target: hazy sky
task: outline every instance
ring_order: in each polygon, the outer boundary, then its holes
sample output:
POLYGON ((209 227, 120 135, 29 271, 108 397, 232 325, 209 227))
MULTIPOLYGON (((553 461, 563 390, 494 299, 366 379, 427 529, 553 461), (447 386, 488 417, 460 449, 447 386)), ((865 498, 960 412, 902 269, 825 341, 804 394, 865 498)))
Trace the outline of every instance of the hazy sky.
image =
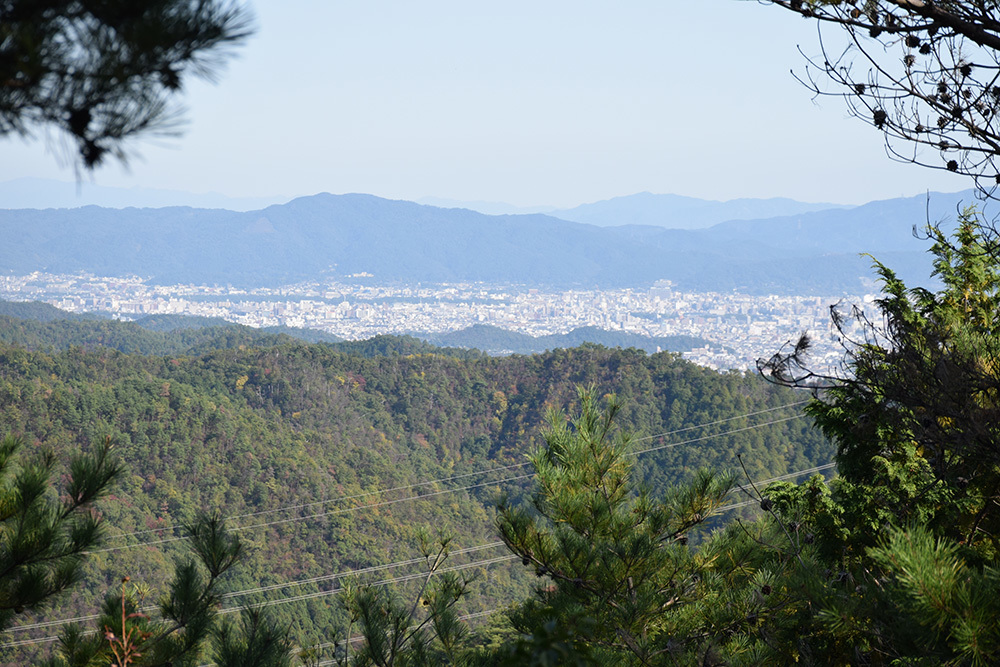
MULTIPOLYGON (((159 188, 249 196, 360 192, 401 199, 432 197, 539 205, 568 206, 643 191, 719 199, 784 196, 802 200, 847 203, 971 187, 964 178, 889 161, 878 132, 847 115, 842 99, 815 100, 789 73, 804 69, 797 45, 811 55, 818 50, 815 24, 773 7, 742 0, 634 0, 624 3, 552 0, 481 2, 438 0, 260 0, 252 4, 259 30, 215 85, 194 82, 186 97, 188 125, 183 138, 135 144, 140 155, 127 170, 110 164, 92 176, 98 185, 159 188)), ((0 140, 0 182, 24 176, 73 180, 73 172, 42 139, 30 142, 0 140)), ((839 43, 837 30, 827 29, 828 43, 839 43)))

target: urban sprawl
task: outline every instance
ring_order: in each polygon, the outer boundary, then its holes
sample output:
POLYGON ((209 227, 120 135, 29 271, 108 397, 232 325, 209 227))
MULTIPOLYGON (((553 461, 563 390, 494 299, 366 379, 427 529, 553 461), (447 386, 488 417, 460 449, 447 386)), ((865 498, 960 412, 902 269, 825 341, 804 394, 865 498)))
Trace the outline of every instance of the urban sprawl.
POLYGON ((444 333, 483 324, 534 336, 564 333, 583 326, 661 337, 681 334, 700 337, 710 344, 683 354, 692 361, 719 370, 752 368, 758 358, 769 356, 806 331, 816 344, 809 358, 815 368, 834 369, 844 353, 831 326, 830 305, 866 306, 875 298, 871 295, 830 297, 683 292, 665 280, 645 289, 579 290, 556 291, 522 286, 469 283, 405 285, 377 285, 365 273, 340 279, 270 288, 241 289, 225 286, 149 284, 139 277, 101 277, 88 274, 67 275, 36 272, 25 276, 0 276, 0 298, 15 301, 41 301, 73 313, 102 311, 120 319, 135 319, 155 313, 214 317, 254 327, 283 326, 319 329, 347 339, 364 339, 380 334, 444 333))

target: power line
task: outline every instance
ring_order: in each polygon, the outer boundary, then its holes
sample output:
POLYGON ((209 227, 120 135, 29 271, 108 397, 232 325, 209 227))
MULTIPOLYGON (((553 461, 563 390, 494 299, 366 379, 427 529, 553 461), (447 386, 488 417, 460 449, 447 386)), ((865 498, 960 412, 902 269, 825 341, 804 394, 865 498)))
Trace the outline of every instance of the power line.
MULTIPOLYGON (((375 508, 422 498, 427 498, 524 479, 532 477, 533 473, 503 479, 448 489, 364 505, 325 511, 302 516, 287 518, 230 528, 229 532, 233 532, 284 524, 352 512, 362 509, 375 508)), ((634 456, 735 434, 802 418, 803 414, 793 416, 744 427, 721 433, 708 435, 631 452, 634 456)), ((158 540, 108 547, 87 552, 89 554, 107 553, 142 546, 152 546, 186 540, 188 536, 174 536, 158 540)), ((796 403, 760 411, 674 431, 644 437, 636 441, 653 439, 696 428, 702 428, 737 419, 795 406, 808 401, 796 403)), ((473 473, 468 473, 450 478, 444 478, 393 489, 398 490, 424 486, 459 477, 517 468, 529 465, 530 460, 522 463, 499 467, 473 473)), ((350 497, 354 498, 389 491, 373 491, 350 497)), ((322 504, 333 501, 321 501, 322 504)))
MULTIPOLYGON (((382 565, 374 566, 319 576, 312 578, 252 588, 226 593, 219 596, 224 600, 268 591, 355 576, 426 562, 426 557, 417 557, 406 560, 398 561, 382 565)), ((66 619, 40 622, 16 626, 8 629, 8 633, 45 628, 71 623, 95 620, 100 617, 99 613, 66 619)), ((501 540, 486 544, 448 552, 448 557, 471 553, 505 545, 501 540)), ((147 612, 154 611, 158 608, 154 605, 141 608, 139 612, 147 612)))
MULTIPOLYGON (((229 532, 235 532, 352 512, 358 510, 375 508, 422 498, 428 498, 491 485, 521 480, 533 477, 534 472, 491 482, 486 482, 433 492, 358 506, 327 511, 299 517, 293 517, 232 528, 229 532)), ((802 418, 800 414, 720 433, 708 435, 631 452, 635 456, 651 452, 700 442, 717 437, 722 437, 802 418)), ((388 569, 418 562, 423 559, 412 559, 382 566, 375 566, 356 572, 328 575, 298 582, 274 585, 227 594, 228 598, 291 586, 326 580, 332 580, 345 576, 388 569)), ((345 500, 398 490, 417 488, 440 482, 491 472, 514 469, 528 465, 531 461, 510 465, 423 482, 382 491, 374 491, 348 496, 334 500, 345 500)), ((691 426, 659 434, 655 434, 634 440, 638 442, 714 425, 804 404, 807 400, 797 402, 698 425, 691 426)), ((159 540, 106 548, 87 553, 103 553, 141 546, 151 546, 189 539, 185 536, 177 536, 159 540)), ((88 615, 62 621, 52 621, 11 628, 10 630, 26 630, 52 626, 70 622, 95 620, 98 615, 88 615)), ((310 506, 327 504, 333 500, 328 500, 250 514, 230 518, 238 518, 276 512, 282 509, 297 509, 310 506)), ((832 467, 834 464, 827 465, 758 482, 762 484, 832 467)), ((722 511, 748 505, 755 501, 745 502, 718 508, 722 511)), ((462 553, 498 545, 503 543, 496 543, 462 550, 462 553)), ((134 535, 152 531, 140 531, 134 535)), ((9 644, 15 646, 21 644, 9 644)))
MULTIPOLYGON (((364 574, 424 562, 426 558, 420 557, 392 563, 339 573, 335 573, 307 579, 235 591, 222 595, 223 600, 282 588, 334 580, 350 576, 364 574)), ((792 472, 755 482, 755 484, 764 485, 834 468, 837 465, 833 462, 792 472)), ((67 619, 30 624, 8 628, 10 632, 45 628, 68 623, 93 620, 97 619, 100 615, 89 615, 67 619)), ((264 603, 265 606, 331 595, 344 589, 337 589, 333 591, 322 591, 264 603)), ((442 569, 441 572, 450 571, 512 559, 518 556, 506 556, 442 569)), ((488 544, 465 548, 448 553, 450 555, 459 555, 502 546, 503 541, 496 541, 488 544)), ((387 579, 370 585, 382 585, 394 582, 411 580, 427 575, 423 572, 396 578, 387 579)), ((757 503, 756 498, 719 507, 716 511, 722 512, 743 507, 757 503)), ((23 640, 4 645, 15 646, 33 642, 36 640, 23 640)), ((232 613, 241 607, 227 608, 226 613, 232 613)), ((56 639, 58 637, 48 637, 36 641, 47 641, 56 639)), ((156 607, 142 608, 142 611, 154 611, 156 607)))
POLYGON ((682 432, 716 425, 736 420, 768 413, 787 408, 796 407, 810 402, 813 399, 806 399, 800 401, 757 411, 702 424, 689 426, 660 434, 640 437, 633 440, 633 442, 640 442, 670 435, 675 435, 682 432))
MULTIPOLYGON (((753 482, 758 485, 763 485, 785 480, 830 469, 836 466, 835 462, 825 464, 802 470, 789 473, 768 479, 753 482)), ((724 506, 718 508, 717 511, 726 511, 743 507, 754 504, 759 503, 759 499, 753 498, 752 499, 724 506)), ((743 486, 738 487, 746 493, 743 486)))
MULTIPOLYGON (((384 489, 373 490, 345 496, 261 511, 229 516, 228 520, 235 520, 329 504, 335 502, 359 499, 368 496, 412 489, 488 473, 510 470, 528 465, 530 461, 502 466, 496 466, 477 471, 469 472, 442 478, 384 489)), ((634 439, 636 443, 677 434, 697 429, 704 428, 797 406, 807 403, 812 399, 804 400, 705 423, 686 427, 634 439)), ((176 529, 179 525, 174 525, 114 535, 110 538, 124 538, 176 529)), ((169 537, 167 540, 142 543, 143 544, 159 544, 175 540, 169 537)), ((654 450, 650 449, 636 454, 654 450)), ((267 523, 258 525, 272 525, 267 523)))
MULTIPOLYGON (((512 560, 519 557, 515 555, 508 555, 440 569, 432 573, 435 574, 465 570, 481 566, 485 567, 500 562, 512 560)), ((283 599, 269 601, 256 606, 260 607, 273 606, 333 595, 343 592, 343 587, 331 590, 301 595, 283 599)), ((427 572, 419 573, 384 579, 367 585, 371 586, 380 586, 410 581, 428 576, 427 572)), ((13 647, 32 644, 49 643, 58 639, 58 635, 49 637, 21 640, 5 643, 0 646, 5 647, 13 647)), ((219 609, 218 614, 223 615, 241 611, 243 606, 219 609)))
MULTIPOLYGON (((390 500, 353 507, 337 509, 305 516, 289 518, 245 526, 230 528, 228 532, 237 532, 251 529, 295 522, 310 519, 347 513, 365 509, 375 508, 422 498, 429 498, 456 492, 513 481, 530 478, 535 474, 531 473, 489 482, 484 482, 472 485, 390 500)), ((177 536, 156 541, 139 543, 106 548, 89 552, 91 554, 110 552, 142 546, 148 546, 190 539, 186 536, 177 536)))
POLYGON ((48 637, 20 640, 0 644, 0 648, 5 648, 36 644, 50 643, 59 639, 59 636, 48 636, 48 637))
POLYGON ((724 433, 707 435, 675 443, 671 443, 649 448, 630 453, 633 456, 694 443, 714 438, 731 435, 763 427, 786 422, 802 418, 804 415, 799 414, 793 416, 732 430, 724 433))
MULTIPOLYGON (((411 489, 488 473, 508 470, 525 466, 528 462, 523 462, 455 475, 453 476, 385 489, 380 489, 318 501, 249 513, 230 516, 228 520, 235 520, 300 509, 342 501, 357 499, 373 495, 382 494, 411 489)), ((109 537, 116 538, 121 538, 176 529, 181 526, 175 525, 114 535, 109 537)))
MULTIPOLYGON (((464 564, 441 568, 430 574, 434 575, 480 567, 487 567, 496 563, 509 561, 520 557, 516 555, 506 555, 464 564)), ((281 605, 305 600, 331 596, 343 592, 343 587, 329 590, 300 595, 282 599, 269 601, 256 605, 260 607, 265 607, 281 605)), ((428 576, 427 571, 418 573, 389 578, 367 584, 369 586, 382 586, 397 583, 403 583, 428 576)), ((58 635, 40 638, 28 639, 3 643, 0 647, 13 647, 36 644, 47 643, 58 640, 58 635)), ((234 613, 243 610, 242 606, 221 608, 217 613, 223 615, 234 613)))
MULTIPOLYGON (((266 601, 257 605, 259 607, 266 607, 287 604, 300 601, 325 597, 343 592, 343 587, 326 591, 320 591, 277 600, 266 601)), ((486 566, 501 562, 509 561, 521 557, 512 554, 439 569, 434 574, 459 571, 475 567, 486 566)), ((412 574, 389 578, 368 584, 368 586, 380 586, 395 583, 402 583, 429 576, 427 572, 419 572, 412 574)), ((219 614, 227 614, 239 611, 244 607, 240 606, 220 609, 219 614)))
MULTIPOLYGON (((341 578, 358 575, 426 562, 426 556, 412 559, 340 573, 330 574, 306 579, 242 590, 224 594, 220 597, 227 599, 289 587, 305 585, 318 582, 335 580, 341 578)), ((448 553, 449 557, 503 546, 505 542, 497 541, 488 544, 462 549, 448 553)))

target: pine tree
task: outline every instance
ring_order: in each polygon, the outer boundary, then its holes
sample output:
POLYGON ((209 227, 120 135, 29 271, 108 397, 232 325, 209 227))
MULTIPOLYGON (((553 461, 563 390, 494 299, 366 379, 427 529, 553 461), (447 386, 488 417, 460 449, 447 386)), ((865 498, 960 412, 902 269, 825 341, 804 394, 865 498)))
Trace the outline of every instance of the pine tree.
POLYGON ((0 3, 0 137, 10 134, 29 135, 37 128, 55 128, 65 133, 75 145, 79 164, 91 170, 110 156, 125 161, 127 141, 145 133, 177 133, 179 116, 173 100, 190 74, 211 79, 225 59, 227 48, 244 41, 250 33, 248 10, 221 0, 103 0, 97 3, 68 0, 5 0, 0 3))
MULTIPOLYGON (((590 391, 580 390, 580 416, 569 425, 559 414, 550 414, 545 446, 530 454, 539 485, 531 508, 518 507, 505 500, 500 503, 497 525, 501 538, 547 585, 540 586, 537 597, 512 615, 516 627, 529 637, 536 665, 539 655, 550 653, 584 664, 591 659, 603 664, 649 664, 701 648, 708 640, 688 626, 696 621, 688 610, 700 602, 713 582, 711 556, 691 548, 692 531, 709 519, 733 487, 734 477, 700 472, 691 484, 677 488, 660 500, 634 488, 630 478, 633 465, 627 436, 616 429, 615 420, 621 404, 611 395, 602 411, 590 391)), ((524 641, 513 654, 528 652, 524 641)))
POLYGON ((77 456, 69 462, 67 481, 58 492, 53 488, 52 479, 57 470, 57 461, 53 453, 44 450, 26 461, 20 461, 18 455, 25 445, 20 438, 8 434, 0 443, 0 631, 9 628, 14 618, 25 611, 42 609, 79 581, 86 552, 97 545, 102 535, 102 523, 99 516, 92 511, 93 505, 107 490, 122 469, 112 454, 110 441, 94 447, 91 452, 77 456))
POLYGON ((114 667, 167 667, 171 665, 196 664, 210 648, 215 662, 220 665, 248 667, 285 667, 291 664, 291 647, 287 631, 280 628, 261 610, 243 609, 240 626, 219 623, 220 581, 240 559, 243 548, 239 539, 226 531, 224 523, 218 516, 201 515, 187 528, 192 557, 178 561, 169 588, 152 608, 143 606, 148 590, 125 579, 120 590, 106 597, 94 630, 89 632, 74 624, 64 629, 57 652, 46 664, 50 667, 110 665, 114 667))
POLYGON ((335 643, 335 660, 338 665, 357 667, 414 667, 422 665, 449 665, 470 666, 480 664, 479 652, 467 643, 468 627, 457 617, 456 604, 466 596, 470 580, 461 578, 452 572, 440 572, 448 558, 452 539, 442 535, 435 541, 430 539, 428 531, 420 530, 417 535, 427 570, 416 593, 411 600, 405 600, 395 590, 371 586, 347 589, 342 599, 350 620, 343 640, 335 643), (361 635, 352 636, 356 626, 361 635))
POLYGON ((840 478, 829 489, 818 481, 806 486, 778 485, 768 492, 783 521, 804 525, 814 534, 822 569, 804 570, 791 576, 812 607, 805 636, 810 644, 845 660, 875 664, 993 664, 1000 639, 997 611, 1000 522, 1000 363, 1000 281, 995 244, 973 210, 966 210, 952 238, 937 229, 930 229, 935 272, 942 282, 941 290, 909 289, 887 266, 876 262, 886 295, 876 302, 881 316, 872 320, 859 311, 834 318, 847 347, 846 376, 838 378, 803 373, 807 343, 801 340, 790 355, 774 357, 763 367, 782 383, 827 384, 808 409, 822 430, 837 444, 840 478), (863 333, 850 340, 852 329, 863 333))

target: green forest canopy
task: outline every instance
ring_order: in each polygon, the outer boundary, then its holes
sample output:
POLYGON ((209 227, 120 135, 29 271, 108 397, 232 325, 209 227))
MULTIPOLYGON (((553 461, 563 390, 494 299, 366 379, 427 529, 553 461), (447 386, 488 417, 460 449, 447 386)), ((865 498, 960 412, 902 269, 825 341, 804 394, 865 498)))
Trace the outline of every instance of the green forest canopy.
MULTIPOLYGON (((589 346, 532 356, 460 358, 432 353, 362 356, 334 351, 329 346, 288 343, 267 347, 230 347, 192 356, 142 356, 104 348, 31 351, 15 345, 0 345, 0 429, 22 435, 32 449, 50 447, 60 456, 111 438, 127 470, 100 509, 110 529, 106 547, 87 561, 87 582, 54 616, 66 618, 88 610, 120 577, 129 576, 161 591, 172 570, 171 559, 185 550, 181 540, 136 548, 118 547, 174 539, 175 528, 201 510, 220 510, 239 525, 279 521, 268 527, 239 532, 249 555, 232 572, 231 588, 244 590, 411 558, 416 547, 413 527, 429 524, 452 532, 461 548, 496 542, 491 525, 496 491, 525 494, 527 481, 500 482, 524 474, 524 454, 536 444, 547 409, 568 410, 576 401, 576 385, 592 384, 601 395, 614 391, 622 400, 621 425, 633 429, 645 448, 667 446, 637 459, 642 482, 658 493, 705 466, 734 471, 741 453, 756 480, 831 462, 832 448, 797 412, 803 397, 747 374, 721 374, 690 364, 677 356, 589 346), (357 512, 350 507, 467 486, 474 488, 357 512), (454 480, 385 495, 378 490, 465 475, 454 480), (486 475, 476 472, 510 464, 519 467, 486 475), (333 499, 371 493, 346 503, 333 499), (695 441, 673 448, 677 438, 695 441)), ((329 599, 322 598, 273 607, 277 617, 308 641, 326 638, 343 620, 329 599)), ((468 597, 471 612, 515 601, 531 590, 524 572, 494 567, 468 597)), ((280 599, 294 591, 279 588, 246 600, 280 599)), ((296 592, 329 588, 317 582, 296 592)), ((24 649, 17 648, 7 660, 16 662, 24 649)))

